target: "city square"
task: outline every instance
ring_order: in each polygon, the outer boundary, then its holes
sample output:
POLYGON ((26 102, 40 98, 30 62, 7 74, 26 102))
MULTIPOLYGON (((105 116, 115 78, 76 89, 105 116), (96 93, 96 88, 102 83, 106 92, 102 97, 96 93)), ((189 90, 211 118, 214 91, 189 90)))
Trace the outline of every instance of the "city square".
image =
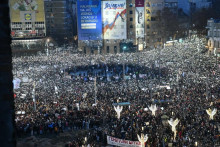
POLYGON ((220 142, 220 21, 220 2, 216 0, 86 0, 3 0, 0 4, 0 49, 0 76, 0 147, 120 147, 220 147, 220 142))

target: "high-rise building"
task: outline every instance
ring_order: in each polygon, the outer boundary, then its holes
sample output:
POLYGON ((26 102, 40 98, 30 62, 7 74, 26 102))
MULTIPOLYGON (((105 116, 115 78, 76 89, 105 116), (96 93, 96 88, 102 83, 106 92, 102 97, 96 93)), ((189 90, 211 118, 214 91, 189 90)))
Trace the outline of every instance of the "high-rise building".
POLYGON ((164 7, 169 8, 174 14, 178 15, 178 0, 164 0, 164 7))
POLYGON ((74 0, 44 0, 45 13, 46 23, 47 32, 47 36, 52 38, 53 39, 59 44, 61 45, 68 42, 73 40, 74 36, 75 34, 76 36, 76 1, 74 0))
POLYGON ((164 0, 145 0, 145 7, 146 11, 145 12, 145 22, 146 38, 145 36, 146 43, 146 47, 150 47, 151 48, 164 45, 163 44, 163 34, 161 24, 158 16, 161 15, 158 13, 162 13, 162 11, 164 7, 164 0))
POLYGON ((178 0, 178 8, 181 8, 185 14, 189 15, 199 9, 204 8, 208 8, 212 6, 212 0, 178 0))
POLYGON ((44 5, 44 1, 42 0, 18 0, 20 1, 14 0, 10 0, 9 3, 10 8, 11 28, 11 35, 13 39, 25 39, 30 38, 28 39, 35 38, 42 38, 46 36, 45 20, 44 5))

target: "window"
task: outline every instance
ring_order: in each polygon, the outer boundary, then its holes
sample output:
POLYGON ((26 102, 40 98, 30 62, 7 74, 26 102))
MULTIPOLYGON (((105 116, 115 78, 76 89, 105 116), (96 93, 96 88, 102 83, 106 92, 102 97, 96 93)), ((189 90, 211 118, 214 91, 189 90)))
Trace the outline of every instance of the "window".
POLYGON ((133 18, 130 18, 130 21, 133 21, 133 18))
POLYGON ((158 42, 161 42, 161 38, 158 38, 158 42))
POLYGON ((161 3, 157 3, 158 8, 159 7, 162 7, 164 5, 161 3))
POLYGON ((86 47, 84 47, 84 54, 86 54, 86 47))
POLYGON ((156 21, 156 18, 155 17, 151 17, 151 21, 156 21))
POLYGON ((130 25, 130 28, 133 28, 133 25, 130 25))
POLYGON ((128 12, 131 14, 133 14, 133 11, 128 12))
POLYGON ((107 46, 107 51, 105 52, 109 53, 110 51, 109 46, 107 46))
POLYGON ((92 48, 91 50, 91 54, 94 54, 94 50, 92 48))
POLYGON ((117 46, 114 46, 114 53, 117 54, 117 46))
POLYGON ((130 2, 129 7, 132 7, 134 5, 131 3, 130 2))
POLYGON ((147 29, 150 29, 150 25, 147 25, 147 29))
POLYGON ((146 7, 150 7, 150 3, 148 2, 147 1, 146 7))

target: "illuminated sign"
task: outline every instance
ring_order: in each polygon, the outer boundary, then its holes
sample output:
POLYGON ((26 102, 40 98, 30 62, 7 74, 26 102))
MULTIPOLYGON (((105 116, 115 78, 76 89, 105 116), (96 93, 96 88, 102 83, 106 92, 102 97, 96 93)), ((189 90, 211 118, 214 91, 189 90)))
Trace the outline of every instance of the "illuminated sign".
POLYGON ((101 14, 101 0, 78 0, 77 3, 78 21, 78 39, 81 40, 101 40, 102 38, 102 33, 101 14))

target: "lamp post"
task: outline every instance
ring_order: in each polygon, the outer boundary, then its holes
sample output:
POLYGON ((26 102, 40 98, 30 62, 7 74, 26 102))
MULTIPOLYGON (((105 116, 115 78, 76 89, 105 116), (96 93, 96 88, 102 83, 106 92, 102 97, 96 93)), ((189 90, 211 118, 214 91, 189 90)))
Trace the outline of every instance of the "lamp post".
POLYGON ((206 82, 206 98, 207 100, 209 96, 208 85, 208 77, 209 75, 207 73, 206 82))
POLYGON ((94 84, 95 96, 95 103, 96 105, 97 97, 96 99, 97 91, 96 78, 95 76, 94 84))
MULTIPOLYGON (((124 59, 123 66, 123 81, 125 81, 125 62, 124 64, 125 60, 124 59)), ((124 51, 126 50, 126 46, 124 46, 123 49, 123 56, 125 56, 124 51)))
POLYGON ((100 54, 100 46, 98 44, 98 54, 100 54))
POLYGON ((214 53, 216 60, 216 71, 218 71, 218 60, 217 49, 215 47, 214 52, 214 53))
POLYGON ((35 80, 33 84, 33 89, 32 94, 34 105, 34 111, 36 111, 36 103, 35 92, 35 88, 36 84, 35 86, 35 80))
POLYGON ((161 48, 160 47, 156 47, 159 48, 159 53, 158 57, 159 65, 159 85, 160 87, 161 79, 161 71, 160 62, 161 52, 161 48))
POLYGON ((149 86, 150 94, 150 98, 152 101, 152 84, 150 82, 149 86))
POLYGON ((47 45, 46 53, 47 57, 49 55, 49 51, 48 46, 49 48, 49 41, 50 41, 49 37, 46 41, 46 47, 47 45))

